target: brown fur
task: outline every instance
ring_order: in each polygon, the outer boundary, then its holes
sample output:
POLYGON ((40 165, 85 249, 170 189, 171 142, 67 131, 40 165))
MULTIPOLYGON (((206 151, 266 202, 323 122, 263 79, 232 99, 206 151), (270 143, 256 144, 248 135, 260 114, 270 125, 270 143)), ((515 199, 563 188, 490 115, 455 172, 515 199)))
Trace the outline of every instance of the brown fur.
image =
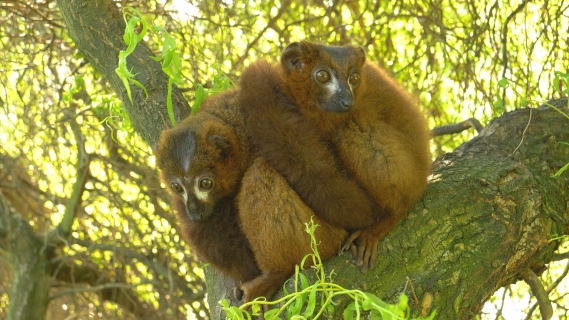
POLYGON ((197 114, 188 118, 176 127, 163 131, 156 151, 157 165, 162 170, 162 179, 172 195, 172 204, 183 227, 183 235, 197 256, 238 281, 250 281, 261 273, 255 262, 251 246, 240 229, 237 209, 234 200, 242 178, 250 163, 248 144, 244 132, 242 118, 239 114, 235 98, 235 91, 229 91, 206 100, 197 114), (214 186, 210 193, 211 197, 207 203, 202 203, 192 195, 197 177, 208 176, 214 180, 214 186), (173 191, 170 185, 174 181, 184 186, 189 194, 188 206, 181 195, 173 191), (193 221, 190 217, 190 213, 195 217, 197 213, 204 214, 201 221, 193 221), (183 170, 187 164, 188 170, 183 170))
POLYGON ((239 98, 243 108, 244 117, 250 141, 256 154, 264 158, 270 166, 283 176, 290 186, 317 215, 332 225, 354 231, 371 225, 378 217, 374 213, 375 203, 366 191, 362 188, 347 174, 340 170, 336 156, 322 136, 312 120, 300 113, 298 107, 285 95, 282 81, 277 68, 271 66, 268 62, 261 60, 248 67, 241 76, 239 98))
MULTIPOLYGON (((286 93, 303 114, 332 145, 342 165, 367 192, 373 196, 379 206, 380 216, 373 215, 376 221, 354 233, 347 242, 356 254, 356 260, 364 272, 374 264, 378 242, 405 216, 410 208, 419 198, 426 186, 431 162, 429 147, 429 133, 426 121, 415 102, 403 89, 380 68, 364 60, 362 49, 352 46, 332 47, 306 42, 292 44, 286 49, 281 58, 286 93), (354 104, 351 111, 327 105, 330 94, 321 93, 323 86, 314 79, 314 72, 324 68, 337 75, 339 83, 346 85, 353 94, 354 104), (361 80, 357 86, 350 86, 346 81, 352 72, 358 72, 361 80), (350 243, 355 240, 355 247, 350 243)), ((358 211, 344 218, 350 220, 359 215, 368 216, 366 211, 358 211)), ((350 222, 332 225, 347 228, 350 222)))
MULTIPOLYGON (((261 296, 270 297, 294 271, 295 267, 307 253, 311 253, 310 238, 304 231, 305 225, 314 215, 313 211, 304 204, 281 177, 260 158, 252 162, 257 155, 250 150, 239 102, 235 99, 236 91, 231 91, 207 99, 197 114, 189 118, 176 127, 163 131, 156 154, 158 167, 162 170, 162 179, 172 193, 173 205, 184 228, 184 236, 198 257, 242 283, 245 303, 261 296), (194 186, 203 176, 212 178, 214 184, 207 201, 201 201, 194 195, 194 186), (181 184, 189 194, 187 204, 181 195, 173 191, 169 185, 173 182, 181 184), (201 220, 194 222, 190 217, 201 220)), ((347 235, 344 230, 331 227, 325 222, 316 217, 314 221, 321 226, 316 232, 321 257, 325 259, 336 255, 347 235)))
MULTIPOLYGON (((315 231, 320 257, 324 260, 336 256, 347 234, 345 230, 331 226, 313 213, 290 187, 282 176, 277 173, 263 158, 257 158, 246 174, 242 181, 242 187, 238 197, 241 218, 243 230, 251 244, 257 261, 262 272, 260 276, 250 282, 244 283, 241 287, 245 293, 245 302, 260 296, 270 298, 286 279, 294 273, 295 265, 299 264, 305 255, 312 253, 309 236, 305 231, 305 224, 312 220, 320 226, 315 231)), ((312 266, 312 259, 307 259, 304 268, 312 266)))

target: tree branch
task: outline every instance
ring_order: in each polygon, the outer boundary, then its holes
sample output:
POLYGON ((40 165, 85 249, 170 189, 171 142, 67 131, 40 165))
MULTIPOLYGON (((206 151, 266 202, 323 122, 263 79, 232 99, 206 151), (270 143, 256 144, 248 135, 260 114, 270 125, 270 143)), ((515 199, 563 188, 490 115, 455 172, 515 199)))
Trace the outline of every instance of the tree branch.
MULTIPOLYGON (((340 256, 325 263, 326 270, 334 270, 333 280, 352 289, 361 289, 377 295, 387 302, 396 303, 400 294, 404 293, 409 297, 414 296, 410 286, 404 286, 410 278, 419 301, 434 295, 432 307, 441 319, 472 319, 480 312, 485 302, 497 289, 517 281, 530 266, 534 269, 544 267, 552 258, 559 242, 549 240, 551 234, 565 235, 569 233, 569 212, 566 207, 569 196, 569 175, 565 174, 555 180, 550 175, 569 160, 569 149, 558 141, 565 141, 569 135, 569 120, 551 108, 541 107, 532 110, 533 120, 527 129, 523 143, 514 156, 512 152, 518 145, 523 131, 527 124, 529 109, 516 110, 492 121, 474 138, 451 153, 439 157, 435 162, 429 185, 420 202, 414 206, 406 218, 380 244, 378 250, 379 259, 374 269, 363 275, 352 265, 350 257, 340 256)), ((231 298, 231 292, 226 280, 216 272, 214 279, 214 290, 207 291, 213 320, 222 318, 217 302, 223 298, 231 298)), ((339 296, 335 309, 340 313, 349 301, 339 296)), ((411 315, 421 315, 421 307, 412 304, 411 315)))
POLYGON ((198 300, 203 299, 205 293, 202 290, 196 293, 187 285, 191 284, 194 286, 198 285, 203 286, 203 282, 197 280, 191 283, 190 283, 178 275, 176 271, 172 271, 168 268, 148 258, 142 254, 132 251, 124 247, 112 245, 99 244, 88 241, 89 240, 74 239, 73 243, 77 244, 86 248, 91 251, 92 250, 110 251, 113 252, 118 253, 127 259, 135 259, 141 262, 151 268, 164 277, 164 279, 172 279, 172 283, 190 300, 198 300))
POLYGON ((140 299, 138 294, 134 292, 133 288, 144 283, 143 281, 136 285, 123 283, 118 283, 116 279, 102 272, 96 266, 92 266, 85 264, 76 264, 71 257, 55 258, 50 261, 50 270, 54 278, 77 287, 61 291, 48 298, 53 300, 67 294, 82 292, 95 292, 99 294, 102 299, 116 303, 126 310, 138 316, 143 316, 148 319, 157 319, 161 317, 148 303, 140 299), (80 284, 87 284, 91 287, 85 287, 80 284))
POLYGON ((432 137, 435 137, 450 134, 454 134, 459 133, 470 128, 475 128, 478 133, 482 132, 483 127, 477 119, 473 118, 471 118, 459 123, 437 127, 431 130, 432 137))
POLYGON ((525 282, 529 285, 534 296, 535 296, 538 303, 543 320, 547 320, 551 319, 553 312, 552 305, 547 293, 544 288, 540 280, 537 276, 531 269, 527 269, 526 271, 521 274, 525 282))
POLYGON ((9 297, 9 304, 8 319, 44 319, 47 306, 47 298, 49 291, 49 277, 46 271, 47 261, 44 255, 39 253, 41 245, 40 241, 35 237, 35 233, 32 228, 15 209, 4 195, 0 188, 0 255, 8 261, 12 267, 13 275, 9 297))
POLYGON ((75 219, 75 214, 81 206, 81 200, 89 172, 89 161, 84 144, 85 138, 81 132, 81 129, 73 114, 69 114, 70 110, 67 110, 67 116, 70 120, 69 122, 75 137, 77 148, 76 179, 75 183, 73 184, 71 196, 66 204, 63 217, 57 228, 52 232, 57 232, 60 236, 66 237, 70 234, 72 225, 75 219))

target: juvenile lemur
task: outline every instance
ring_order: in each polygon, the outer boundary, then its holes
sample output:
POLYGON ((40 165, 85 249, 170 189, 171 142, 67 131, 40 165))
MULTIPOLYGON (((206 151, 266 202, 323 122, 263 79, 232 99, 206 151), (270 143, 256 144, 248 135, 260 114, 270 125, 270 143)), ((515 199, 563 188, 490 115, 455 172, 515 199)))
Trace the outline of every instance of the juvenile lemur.
MULTIPOLYGON (((310 239, 303 225, 312 219, 321 226, 316 229, 316 237, 319 243, 318 249, 322 258, 326 259, 335 255, 348 235, 343 229, 334 228, 316 216, 299 198, 282 177, 252 150, 247 138, 239 101, 236 97, 237 91, 230 91, 206 99, 198 112, 181 123, 177 127, 163 131, 156 151, 157 163, 162 172, 162 179, 172 194, 173 206, 183 227, 183 235, 199 258, 240 282, 245 302, 260 296, 270 297, 294 271, 305 255, 311 253, 310 239)), ((305 267, 311 266, 309 260, 305 267)))
POLYGON ((351 234, 344 247, 352 249, 355 261, 365 272, 375 264, 377 246, 380 240, 395 227, 421 195, 427 183, 427 176, 430 170, 429 133, 426 121, 413 99, 379 67, 367 62, 363 49, 349 45, 338 47, 305 42, 290 44, 281 55, 281 68, 272 66, 264 61, 258 61, 243 72, 239 96, 243 104, 249 138, 257 151, 282 175, 305 203, 321 218, 336 227, 348 230, 351 234))
POLYGON ((248 146, 242 119, 237 108, 236 91, 229 91, 205 100, 199 112, 185 120, 177 126, 163 131, 155 153, 158 167, 162 172, 161 177, 172 195, 172 205, 184 230, 182 234, 200 260, 211 263, 215 267, 238 281, 250 281, 261 273, 255 261, 251 245, 246 239, 239 226, 238 210, 234 200, 242 178, 250 163, 248 146))

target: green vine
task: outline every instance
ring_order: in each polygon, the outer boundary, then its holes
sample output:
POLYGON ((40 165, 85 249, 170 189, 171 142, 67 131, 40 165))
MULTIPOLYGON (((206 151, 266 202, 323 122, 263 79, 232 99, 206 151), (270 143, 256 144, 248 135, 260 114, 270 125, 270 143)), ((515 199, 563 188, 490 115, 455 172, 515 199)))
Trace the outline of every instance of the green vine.
MULTIPOLYGON (((124 41, 127 45, 127 49, 119 51, 119 59, 118 66, 115 70, 125 86, 130 101, 132 101, 130 82, 143 89, 148 98, 148 93, 146 89, 141 83, 134 79, 135 75, 127 68, 127 57, 135 50, 136 46, 145 36, 149 28, 147 21, 141 13, 132 7, 126 7, 123 11, 123 17, 126 23, 125 32, 123 37, 124 41), (140 24, 141 28, 137 34, 136 27, 140 24)), ((162 62, 162 70, 168 77, 167 99, 166 104, 169 117, 173 125, 176 125, 172 101, 172 92, 173 84, 182 84, 182 67, 181 60, 176 49, 176 41, 162 26, 150 26, 150 30, 162 39, 163 44, 160 56, 150 57, 156 61, 162 62)))
MULTIPOLYGON (((323 315, 333 313, 336 306, 334 299, 339 296, 346 296, 353 301, 343 310, 343 320, 363 319, 363 312, 370 312, 366 319, 380 320, 397 320, 410 319, 410 309, 407 296, 401 293, 398 304, 388 304, 375 295, 359 290, 350 290, 331 282, 332 273, 327 278, 318 251, 314 231, 319 226, 311 222, 306 224, 306 232, 311 236, 311 246, 313 253, 305 256, 300 265, 304 265, 306 259, 312 259, 314 269, 317 275, 317 280, 311 284, 307 277, 301 272, 301 268, 297 264, 294 276, 283 285, 284 297, 273 301, 268 301, 263 297, 242 305, 240 307, 230 306, 228 301, 224 299, 220 303, 227 316, 227 319, 237 320, 252 319, 251 314, 245 310, 252 309, 252 316, 259 316, 263 305, 273 306, 274 308, 264 312, 264 320, 280 319, 280 315, 285 315, 287 319, 295 320, 306 319, 320 319, 323 315), (286 288, 289 281, 293 281, 294 292, 288 292, 286 288), (319 301, 319 308, 316 307, 319 301)), ((428 320, 434 319, 436 312, 425 318, 412 318, 428 320)))

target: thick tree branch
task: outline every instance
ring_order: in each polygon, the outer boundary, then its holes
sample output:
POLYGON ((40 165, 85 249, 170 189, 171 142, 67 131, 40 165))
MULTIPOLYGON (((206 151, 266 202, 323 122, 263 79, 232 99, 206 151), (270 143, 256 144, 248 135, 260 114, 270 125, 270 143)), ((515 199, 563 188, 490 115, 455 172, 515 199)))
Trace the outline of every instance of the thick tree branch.
MULTIPOLYGON (((517 110, 492 121, 479 135, 450 154, 440 157, 435 163, 430 183, 422 199, 411 211, 406 219, 380 243, 378 264, 364 276, 353 266, 349 255, 338 257, 326 263, 326 271, 334 270, 333 280, 352 289, 361 289, 375 294, 389 302, 396 302, 401 292, 412 298, 413 294, 410 286, 405 286, 410 278, 419 301, 434 297, 431 307, 441 319, 473 319, 480 311, 484 303, 497 289, 520 280, 527 269, 542 270, 553 257, 559 241, 549 241, 551 234, 563 235, 569 233, 569 175, 565 174, 556 180, 550 176, 569 160, 569 147, 558 142, 569 141, 569 120, 551 108, 544 107, 532 110, 533 116, 522 144, 513 156, 512 153, 520 143, 529 118, 529 109, 517 110)), ((231 299, 230 282, 214 273, 208 296, 213 320, 224 317, 216 302, 225 297, 231 299)), ((340 297, 336 311, 341 312, 348 301, 340 297)), ((412 314, 421 315, 421 306, 412 304, 412 314)), ((558 106, 567 106, 567 99, 556 102, 558 106)))
POLYGON ((49 276, 47 272, 47 261, 44 255, 39 254, 42 243, 35 237, 35 233, 32 228, 15 209, 4 195, 0 188, 0 257, 7 259, 12 268, 13 276, 9 298, 9 304, 8 319, 44 319, 46 311, 49 288, 49 276))

